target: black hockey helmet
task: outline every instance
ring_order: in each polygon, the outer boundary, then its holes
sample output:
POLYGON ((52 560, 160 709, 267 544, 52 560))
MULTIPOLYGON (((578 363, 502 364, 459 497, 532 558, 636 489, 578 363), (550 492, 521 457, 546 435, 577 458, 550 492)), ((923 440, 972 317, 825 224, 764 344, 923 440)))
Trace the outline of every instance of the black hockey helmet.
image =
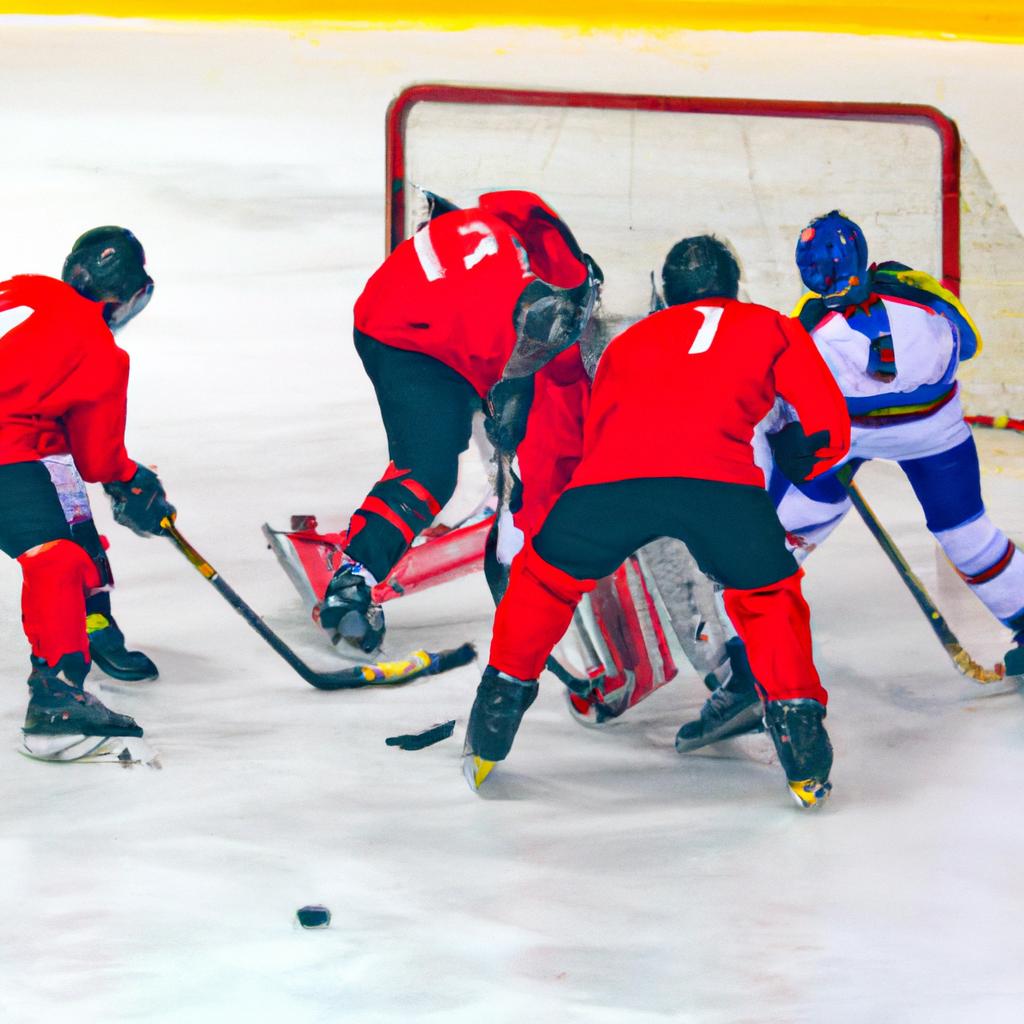
POLYGON ((145 307, 153 291, 154 282, 145 269, 145 254, 142 246, 130 230, 116 226, 102 226, 87 231, 77 239, 63 265, 62 279, 86 298, 107 303, 104 313, 109 325, 113 328, 122 326, 145 307))
POLYGON ((682 239, 674 245, 668 254, 662 269, 663 296, 667 305, 672 306, 704 298, 716 297, 733 299, 737 298, 740 273, 738 262, 728 246, 712 235, 700 235, 682 239))

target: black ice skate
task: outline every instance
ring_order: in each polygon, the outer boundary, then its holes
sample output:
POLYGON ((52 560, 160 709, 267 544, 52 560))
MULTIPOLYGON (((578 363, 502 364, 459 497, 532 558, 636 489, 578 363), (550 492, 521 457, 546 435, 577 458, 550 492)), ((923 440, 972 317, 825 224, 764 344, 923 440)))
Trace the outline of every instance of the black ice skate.
POLYGON ((124 636, 113 617, 98 612, 87 616, 87 630, 92 661, 107 675, 117 680, 135 682, 158 678, 158 669, 149 657, 140 651, 130 651, 126 649, 124 636))
POLYGON ((678 731, 675 741, 676 751, 685 753, 724 739, 750 732, 763 730, 763 707, 743 644, 738 640, 731 640, 726 643, 732 673, 727 682, 716 688, 703 706, 698 720, 686 723, 678 731))
POLYGON ((463 772, 472 789, 477 790, 490 773, 496 763, 507 757, 523 716, 537 696, 538 684, 537 680, 523 681, 488 666, 483 674, 470 715, 463 753, 463 772))
POLYGON ((385 633, 384 615, 381 606, 372 602, 372 589, 353 563, 342 566, 329 582, 323 601, 317 607, 314 614, 320 624, 331 636, 332 643, 337 644, 342 641, 364 653, 372 653, 380 649, 385 633))
POLYGON ((1024 630, 1020 630, 1014 634, 1014 647, 1009 650, 1004 657, 1005 674, 1009 677, 1024 677, 1024 630))
POLYGON ((786 774, 791 793, 802 807, 811 807, 825 801, 832 787, 828 778, 833 760, 833 752, 828 735, 822 723, 826 713, 825 707, 818 701, 812 699, 771 700, 765 703, 765 723, 786 774))
POLYGON ((43 659, 32 657, 32 671, 28 681, 30 697, 23 729, 23 753, 36 759, 52 761, 115 761, 125 764, 140 762, 151 763, 156 759, 142 739, 143 730, 131 717, 111 711, 95 697, 85 691, 82 684, 89 668, 80 653, 63 656, 56 666, 49 666, 43 659))

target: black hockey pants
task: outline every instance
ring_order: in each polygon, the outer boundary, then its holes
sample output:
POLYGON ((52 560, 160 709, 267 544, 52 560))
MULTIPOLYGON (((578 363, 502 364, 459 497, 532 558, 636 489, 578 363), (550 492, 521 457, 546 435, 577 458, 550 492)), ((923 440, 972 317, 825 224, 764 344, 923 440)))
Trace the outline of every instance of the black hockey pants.
POLYGON ((684 542, 704 573, 724 586, 739 589, 751 589, 774 583, 795 573, 798 566, 785 544, 785 534, 768 493, 760 487, 690 478, 644 478, 573 488, 560 495, 534 541, 534 548, 545 561, 578 579, 598 579, 611 574, 631 553, 659 537, 673 537, 684 542))
POLYGON ((384 580, 418 533, 427 527, 454 492, 457 480, 459 455, 468 448, 474 413, 482 408, 479 396, 469 381, 440 361, 429 356, 388 346, 356 330, 354 344, 375 390, 388 442, 389 467, 352 517, 346 554, 366 567, 380 581, 384 580))

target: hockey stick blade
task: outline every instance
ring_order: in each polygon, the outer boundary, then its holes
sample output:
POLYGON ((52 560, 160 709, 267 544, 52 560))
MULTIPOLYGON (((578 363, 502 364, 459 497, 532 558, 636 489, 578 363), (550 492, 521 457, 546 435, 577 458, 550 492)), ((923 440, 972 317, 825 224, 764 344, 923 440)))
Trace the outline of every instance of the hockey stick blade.
POLYGON ((963 675, 980 684, 986 684, 998 681, 1005 677, 1005 667, 1000 663, 990 669, 985 667, 972 658, 960 643, 925 588, 861 494, 849 474, 840 473, 838 478, 849 495, 854 507, 877 542, 896 569, 901 579, 914 598, 953 664, 963 675))
POLYGON ((434 675, 468 663, 476 656, 475 648, 470 644, 435 653, 417 650, 405 661, 372 663, 334 671, 317 671, 304 662, 222 578, 212 566, 183 536, 170 518, 163 518, 161 525, 169 539, 194 567, 293 670, 312 686, 322 690, 334 690, 401 685, 423 675, 434 675))

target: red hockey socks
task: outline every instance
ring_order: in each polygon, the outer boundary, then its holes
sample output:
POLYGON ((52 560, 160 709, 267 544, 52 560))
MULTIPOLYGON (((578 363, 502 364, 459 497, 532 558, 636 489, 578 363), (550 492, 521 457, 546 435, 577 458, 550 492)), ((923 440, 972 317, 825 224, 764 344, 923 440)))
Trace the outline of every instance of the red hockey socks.
POLYGON ((527 544, 512 563, 508 588, 497 609, 495 618, 489 662, 495 669, 522 680, 534 680, 538 678, 552 649, 568 629, 573 613, 583 594, 593 589, 597 581, 577 579, 551 565, 538 555, 531 544, 527 544))
POLYGON ((813 661, 809 609, 801 593, 800 581, 804 571, 799 570, 794 575, 767 586, 749 590, 726 589, 724 593, 725 607, 739 635, 745 644, 752 672, 769 700, 809 698, 827 704, 827 693, 822 687, 813 661))
POLYGON ((425 487, 411 476, 411 470, 397 468, 392 460, 381 480, 374 486, 350 520, 345 549, 346 555, 365 566, 379 582, 384 580, 418 534, 430 525, 443 504, 425 487))
POLYGON ((72 541, 63 539, 45 543, 17 557, 23 573, 22 610, 23 626, 34 655, 54 666, 66 654, 81 652, 87 664, 90 660, 86 625, 85 596, 88 591, 103 584, 94 562, 82 547, 72 541))

